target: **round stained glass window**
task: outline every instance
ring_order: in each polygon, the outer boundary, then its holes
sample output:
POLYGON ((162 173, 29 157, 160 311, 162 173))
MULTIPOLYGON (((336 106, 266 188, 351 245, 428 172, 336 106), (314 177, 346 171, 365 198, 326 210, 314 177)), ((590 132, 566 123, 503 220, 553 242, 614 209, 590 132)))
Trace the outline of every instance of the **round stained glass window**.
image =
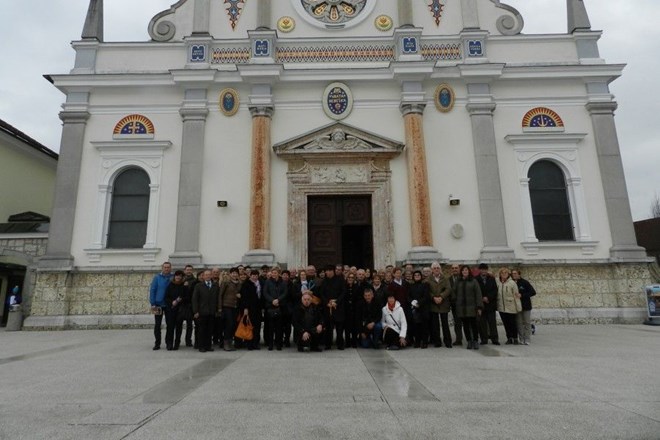
POLYGON ((368 16, 375 6, 377 0, 292 0, 295 7, 299 14, 308 22, 315 26, 330 29, 341 29, 353 26, 359 23, 368 16))

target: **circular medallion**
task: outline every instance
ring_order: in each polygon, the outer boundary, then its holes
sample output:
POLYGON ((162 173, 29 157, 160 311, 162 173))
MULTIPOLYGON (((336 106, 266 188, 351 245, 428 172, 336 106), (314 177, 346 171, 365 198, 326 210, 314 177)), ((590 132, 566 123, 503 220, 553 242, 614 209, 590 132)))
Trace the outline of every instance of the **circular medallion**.
POLYGON ((346 118, 352 110, 353 104, 353 99, 352 94, 347 85, 339 82, 335 82, 327 86, 323 94, 323 108, 327 116, 333 119, 338 120, 346 118))
POLYGON ((286 16, 284 16, 279 19, 277 23, 278 29, 279 30, 284 33, 288 33, 294 30, 295 26, 295 21, 292 17, 286 16))
POLYGON ((240 102, 238 92, 234 89, 228 88, 221 91, 220 94, 219 104, 221 112, 226 116, 233 116, 238 111, 240 102))
POLYGON ((389 31, 393 26, 393 22, 392 18, 387 15, 379 15, 375 20, 374 24, 377 29, 384 32, 389 31))
POLYGON ((361 22, 372 12, 376 5, 376 0, 291 0, 294 7, 303 19, 314 26, 329 29, 342 29, 354 26, 361 22))
POLYGON ((440 112, 447 112, 451 111, 454 105, 455 99, 455 94, 452 88, 447 84, 440 84, 436 89, 434 94, 436 107, 440 112))
POLYGON ((464 229, 462 225, 460 224, 455 224, 451 226, 450 231, 451 234, 453 238, 458 239, 462 238, 464 235, 464 229))

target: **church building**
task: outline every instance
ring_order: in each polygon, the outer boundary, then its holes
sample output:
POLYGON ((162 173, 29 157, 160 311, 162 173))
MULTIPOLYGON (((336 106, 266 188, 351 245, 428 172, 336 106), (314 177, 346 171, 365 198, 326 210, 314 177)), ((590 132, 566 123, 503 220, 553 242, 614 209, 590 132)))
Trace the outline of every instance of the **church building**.
POLYGON ((639 322, 643 317, 643 287, 651 282, 649 259, 636 242, 614 118, 617 104, 608 86, 623 73, 624 65, 607 63, 599 54, 600 31, 592 30, 584 0, 567 0, 567 33, 524 35, 524 19, 516 9, 499 0, 180 0, 148 22, 149 42, 106 42, 103 30, 103 0, 91 0, 81 39, 72 43, 77 56, 71 72, 46 76, 65 96, 60 157, 47 251, 33 277, 28 328, 116 327, 149 324, 148 284, 162 262, 170 260, 175 268, 275 264, 289 268, 339 263, 380 269, 390 264, 428 265, 434 261, 516 267, 536 286, 535 319, 551 322, 639 322))

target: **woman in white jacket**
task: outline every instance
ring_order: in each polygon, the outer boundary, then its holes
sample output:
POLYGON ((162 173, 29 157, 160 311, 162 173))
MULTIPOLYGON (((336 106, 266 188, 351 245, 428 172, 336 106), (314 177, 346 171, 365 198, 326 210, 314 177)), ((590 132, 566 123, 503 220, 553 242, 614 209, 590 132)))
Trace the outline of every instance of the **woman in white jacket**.
POLYGON ((512 344, 519 345, 518 337, 519 331, 522 327, 522 307, 520 299, 521 297, 516 282, 510 276, 510 272, 506 267, 499 270, 499 276, 496 280, 498 288, 498 293, 497 308, 506 331, 507 339, 506 344, 512 344))
POLYGON ((393 293, 389 293, 387 299, 387 303, 383 308, 382 313, 383 341, 388 350, 397 350, 401 347, 406 347, 407 323, 404 311, 400 304, 396 299, 393 293))

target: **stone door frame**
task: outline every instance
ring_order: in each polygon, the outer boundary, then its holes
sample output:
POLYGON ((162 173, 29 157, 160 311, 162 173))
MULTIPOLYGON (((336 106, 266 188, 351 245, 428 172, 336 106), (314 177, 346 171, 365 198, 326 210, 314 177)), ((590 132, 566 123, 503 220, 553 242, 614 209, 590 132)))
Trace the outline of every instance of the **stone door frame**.
POLYGON ((274 146, 275 154, 288 162, 288 189, 287 266, 296 268, 305 267, 308 263, 308 210, 307 201, 309 196, 347 196, 366 195, 371 196, 374 266, 379 269, 395 262, 394 229, 391 202, 391 178, 390 161, 403 152, 404 144, 337 122, 274 146))

